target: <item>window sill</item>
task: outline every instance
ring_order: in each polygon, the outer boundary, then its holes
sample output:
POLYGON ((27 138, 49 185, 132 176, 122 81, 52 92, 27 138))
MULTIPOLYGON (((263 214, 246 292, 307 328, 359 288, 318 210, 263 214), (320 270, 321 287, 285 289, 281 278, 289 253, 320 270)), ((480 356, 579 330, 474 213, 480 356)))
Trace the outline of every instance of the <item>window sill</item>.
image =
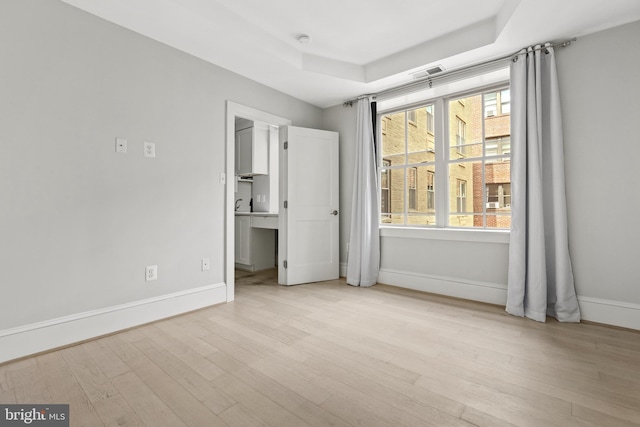
POLYGON ((380 237, 410 238, 430 240, 438 240, 459 241, 474 242, 493 243, 508 244, 510 237, 510 230, 465 229, 413 227, 395 227, 380 225, 380 237))

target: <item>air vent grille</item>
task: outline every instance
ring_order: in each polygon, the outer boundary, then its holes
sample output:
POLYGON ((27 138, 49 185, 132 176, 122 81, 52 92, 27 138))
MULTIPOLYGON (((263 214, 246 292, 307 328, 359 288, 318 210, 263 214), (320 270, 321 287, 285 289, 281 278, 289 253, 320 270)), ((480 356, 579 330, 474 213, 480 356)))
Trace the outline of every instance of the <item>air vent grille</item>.
POLYGON ((418 80, 423 78, 432 76, 436 74, 442 73, 445 69, 440 65, 427 69, 418 71, 412 74, 413 79, 418 80))

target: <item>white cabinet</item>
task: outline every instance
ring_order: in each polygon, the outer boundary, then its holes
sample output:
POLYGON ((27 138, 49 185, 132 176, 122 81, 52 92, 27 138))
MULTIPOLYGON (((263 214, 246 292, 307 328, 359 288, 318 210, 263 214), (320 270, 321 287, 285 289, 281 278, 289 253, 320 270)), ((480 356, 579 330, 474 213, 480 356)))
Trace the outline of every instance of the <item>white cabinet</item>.
POLYGON ((276 263, 276 247, 275 232, 273 229, 252 227, 252 223, 253 219, 251 215, 236 215, 235 220, 235 267, 241 269, 251 271, 257 271, 275 267, 276 263))
POLYGON ((235 216, 235 262, 239 264, 248 265, 252 264, 250 248, 251 249, 251 216, 235 216))
POLYGON ((269 171, 269 128, 265 123, 254 122, 253 126, 240 130, 236 131, 236 175, 267 175, 269 171))

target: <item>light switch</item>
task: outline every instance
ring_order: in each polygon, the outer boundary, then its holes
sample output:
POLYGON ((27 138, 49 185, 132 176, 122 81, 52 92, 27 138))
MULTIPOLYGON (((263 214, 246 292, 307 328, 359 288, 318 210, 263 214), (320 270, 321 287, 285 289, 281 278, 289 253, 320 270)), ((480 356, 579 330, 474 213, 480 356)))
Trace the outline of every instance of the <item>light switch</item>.
POLYGON ((144 156, 150 158, 156 158, 155 143, 149 142, 144 142, 144 156))
POLYGON ((127 151, 127 139, 123 138, 116 138, 116 152, 119 153, 126 153, 127 151))

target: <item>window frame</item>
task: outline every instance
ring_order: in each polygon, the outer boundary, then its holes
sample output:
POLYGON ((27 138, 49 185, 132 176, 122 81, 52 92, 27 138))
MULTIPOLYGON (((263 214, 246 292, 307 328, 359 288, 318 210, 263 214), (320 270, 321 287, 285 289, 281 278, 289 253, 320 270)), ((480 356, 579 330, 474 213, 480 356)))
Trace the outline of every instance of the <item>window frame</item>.
MULTIPOLYGON (((378 123, 382 118, 390 115, 433 105, 433 111, 435 126, 433 134, 435 136, 434 147, 436 154, 434 177, 434 188, 447 188, 440 193, 434 191, 434 197, 436 224, 409 224, 406 217, 409 212, 407 198, 404 212, 405 224, 379 223, 382 236, 402 236, 409 230, 420 231, 416 236, 430 237, 439 239, 454 235, 456 240, 467 240, 458 233, 471 233, 470 241, 483 241, 483 235, 487 236, 494 235, 508 236, 511 229, 487 227, 485 220, 483 227, 469 227, 449 225, 449 216, 458 212, 451 212, 449 204, 448 170, 450 163, 450 135, 448 122, 449 112, 449 102, 476 95, 482 95, 489 92, 497 92, 496 103, 497 105, 501 92, 510 88, 510 81, 506 80, 486 85, 481 85, 462 91, 447 93, 437 97, 430 97, 420 101, 404 105, 397 105, 378 113, 377 118, 378 123)), ((418 165, 407 163, 402 165, 390 166, 385 166, 385 169, 402 169, 407 170, 418 165)), ((378 149, 378 164, 382 165, 382 149, 378 149)), ((481 116, 484 121, 487 117, 484 111, 484 96, 481 102, 483 111, 481 116)), ((486 237, 487 241, 494 241, 494 237, 486 237)), ((483 200, 486 196, 486 189, 483 188, 483 200)), ((378 140, 382 143, 382 136, 380 131, 378 140)), ((500 241, 504 241, 505 237, 495 237, 500 241)), ((405 197, 408 197, 408 190, 405 186, 405 197)), ((483 213, 483 217, 489 214, 485 209, 483 213)), ((483 158, 488 161, 483 150, 483 158)), ((407 174, 405 171, 405 184, 407 174)))

